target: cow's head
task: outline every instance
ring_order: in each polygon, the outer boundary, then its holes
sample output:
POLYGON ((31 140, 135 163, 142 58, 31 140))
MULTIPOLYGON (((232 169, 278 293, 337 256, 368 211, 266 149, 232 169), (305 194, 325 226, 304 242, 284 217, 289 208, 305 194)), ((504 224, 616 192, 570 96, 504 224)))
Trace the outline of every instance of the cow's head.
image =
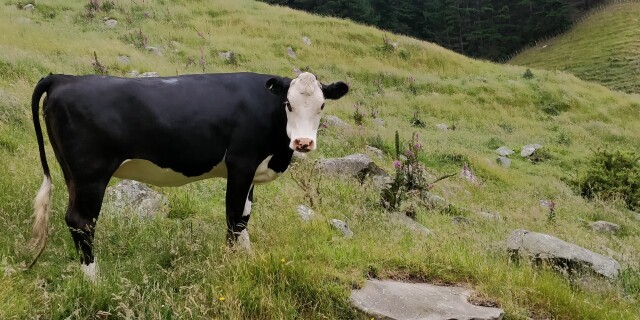
POLYGON ((286 109, 287 121, 286 131, 289 138, 291 139, 289 147, 293 150, 301 152, 308 152, 316 149, 317 145, 317 134, 325 99, 338 99, 345 95, 349 89, 347 84, 343 82, 337 82, 329 85, 325 85, 319 82, 313 74, 305 72, 288 83, 283 78, 272 78, 267 81, 267 86, 272 93, 286 97, 284 105, 282 107, 286 109))

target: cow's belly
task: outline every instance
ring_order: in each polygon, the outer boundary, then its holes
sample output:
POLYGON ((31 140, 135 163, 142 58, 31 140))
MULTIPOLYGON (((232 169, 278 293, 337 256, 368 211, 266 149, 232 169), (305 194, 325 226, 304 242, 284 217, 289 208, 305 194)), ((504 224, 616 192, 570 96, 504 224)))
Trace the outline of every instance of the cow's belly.
MULTIPOLYGON (((227 168, 224 159, 210 171, 202 175, 198 176, 189 177, 168 168, 162 168, 150 161, 142 159, 130 159, 124 161, 112 176, 119 178, 134 180, 162 187, 166 186, 171 187, 181 186, 193 182, 216 177, 223 178, 227 178, 227 168)), ((268 163, 272 156, 269 156, 260 164, 254 176, 254 184, 260 184, 269 182, 275 180, 280 174, 268 168, 268 163)))

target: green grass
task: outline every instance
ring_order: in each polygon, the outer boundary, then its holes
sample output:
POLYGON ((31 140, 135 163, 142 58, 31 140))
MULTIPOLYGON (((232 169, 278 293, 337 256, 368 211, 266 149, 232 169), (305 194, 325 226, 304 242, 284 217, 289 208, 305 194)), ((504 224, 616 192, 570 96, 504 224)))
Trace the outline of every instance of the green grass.
MULTIPOLYGON (((523 79, 524 67, 499 65, 469 59, 437 46, 401 36, 387 35, 401 46, 397 51, 383 49, 383 31, 337 19, 326 18, 247 0, 117 2, 115 9, 89 17, 82 1, 61 0, 31 13, 17 9, 14 1, 1 3, 0 9, 0 59, 0 258, 4 271, 0 276, 0 319, 49 318, 55 319, 120 318, 172 319, 177 318, 269 319, 290 318, 367 319, 349 305, 348 294, 368 277, 403 279, 467 285, 506 310, 507 319, 545 318, 566 319, 635 319, 640 312, 638 285, 640 226, 631 213, 618 204, 583 200, 567 182, 580 173, 587 158, 598 148, 635 149, 640 138, 640 98, 586 82, 564 72, 533 69, 533 79, 523 79), (319 149, 311 158, 340 156, 363 151, 368 140, 393 151, 393 134, 398 129, 405 144, 416 130, 426 151, 420 159, 436 177, 456 171, 467 161, 483 184, 474 186, 456 176, 436 184, 433 192, 450 200, 453 210, 417 209, 417 220, 435 233, 429 238, 413 235, 397 224, 378 205, 380 199, 370 183, 323 178, 321 184, 322 204, 315 209, 324 218, 307 223, 300 222, 294 209, 305 197, 288 174, 270 184, 258 187, 250 226, 254 255, 231 253, 224 244, 224 180, 203 181, 180 188, 157 188, 171 199, 168 219, 139 220, 104 212, 98 223, 95 247, 101 272, 101 282, 90 286, 81 275, 71 240, 63 219, 67 195, 58 166, 47 142, 48 159, 53 169, 54 192, 51 235, 47 249, 31 271, 22 270, 32 256, 26 245, 30 235, 32 199, 41 182, 41 168, 30 118, 30 96, 36 81, 49 72, 76 74, 92 73, 93 51, 114 76, 132 71, 155 71, 162 75, 206 72, 253 71, 293 77, 293 67, 312 71, 324 82, 349 81, 352 91, 343 100, 327 103, 326 112, 353 124, 351 129, 328 128, 320 134, 319 149), (578 284, 549 269, 511 263, 503 241, 517 227, 547 233, 620 260, 624 270, 621 279, 609 282, 590 275, 578 284), (528 143, 541 143, 547 151, 548 159, 535 165, 514 155, 511 169, 496 165, 493 147, 503 144, 517 151, 528 143), (605 219, 623 225, 624 234, 612 236, 592 232, 581 220, 605 219), (352 240, 343 239, 326 224, 329 218, 345 219, 356 234, 352 240), (555 222, 547 222, 547 211, 538 204, 541 198, 557 202, 555 222), (355 128, 351 116, 357 103, 365 115, 364 126, 355 128), (503 222, 485 221, 474 213, 485 210, 501 214, 503 222), (163 49, 162 57, 136 47, 136 40, 163 49), (219 51, 235 51, 238 61, 232 65, 218 58, 219 51), (369 116, 369 110, 377 110, 387 125, 379 128, 369 116), (453 213, 465 215, 472 224, 452 224, 453 213), (417 111, 426 128, 413 128, 409 123, 417 111), (455 131, 441 131, 434 128, 439 122, 457 126, 455 131), (102 22, 107 17, 120 21, 114 29, 107 29, 102 22), (295 61, 285 54, 290 45, 299 56, 295 61), (314 41, 310 47, 301 42, 303 35, 314 41), (129 57, 129 65, 118 60, 121 55, 129 57)), ((378 164, 391 171, 392 154, 378 164)))
POLYGON ((556 69, 570 72, 584 80, 597 82, 615 90, 633 93, 640 93, 640 3, 629 2, 613 4, 603 10, 595 12, 584 20, 576 25, 569 31, 531 48, 526 50, 509 61, 510 64, 535 67, 552 70, 556 69))

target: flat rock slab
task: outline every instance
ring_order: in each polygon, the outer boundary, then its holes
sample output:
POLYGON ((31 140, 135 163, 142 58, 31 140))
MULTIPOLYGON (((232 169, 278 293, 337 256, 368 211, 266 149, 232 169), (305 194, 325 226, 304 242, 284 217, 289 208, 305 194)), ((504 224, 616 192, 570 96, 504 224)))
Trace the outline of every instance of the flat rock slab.
POLYGON ((611 279, 616 278, 620 270, 620 265, 616 260, 594 252, 574 244, 569 243, 555 237, 549 235, 528 231, 523 229, 519 229, 512 232, 507 242, 508 249, 515 253, 522 251, 526 252, 535 259, 540 259, 552 262, 562 267, 567 267, 568 264, 574 264, 592 270, 596 273, 611 279))
POLYGON ((444 287, 427 284, 397 282, 388 280, 368 280, 362 289, 351 291, 351 301, 355 307, 364 312, 379 319, 446 320, 450 319, 469 320, 502 319, 504 311, 497 308, 484 307, 472 305, 467 301, 473 291, 459 287, 444 287))

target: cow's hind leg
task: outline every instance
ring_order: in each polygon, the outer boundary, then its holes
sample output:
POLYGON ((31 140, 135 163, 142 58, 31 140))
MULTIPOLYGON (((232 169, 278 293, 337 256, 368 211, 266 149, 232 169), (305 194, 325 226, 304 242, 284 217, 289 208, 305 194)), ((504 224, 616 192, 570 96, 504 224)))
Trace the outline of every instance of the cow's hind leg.
POLYGON ((109 178, 104 178, 88 183, 77 183, 73 180, 69 182, 69 205, 66 215, 66 222, 71 233, 76 249, 80 255, 81 267, 88 279, 95 280, 97 275, 97 269, 93 246, 94 233, 96 224, 102 204, 105 191, 109 178))

